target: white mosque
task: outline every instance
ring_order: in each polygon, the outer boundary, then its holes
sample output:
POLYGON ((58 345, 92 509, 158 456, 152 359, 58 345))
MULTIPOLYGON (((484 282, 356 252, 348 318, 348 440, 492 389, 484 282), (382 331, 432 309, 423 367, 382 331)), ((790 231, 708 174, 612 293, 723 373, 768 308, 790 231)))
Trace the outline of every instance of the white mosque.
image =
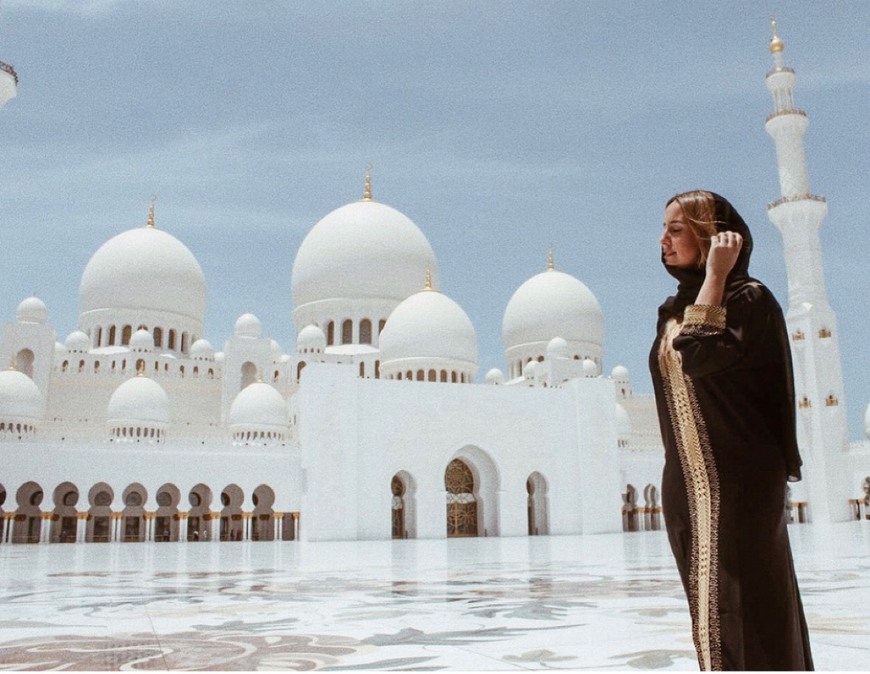
MULTIPOLYGON (((438 290, 438 264, 423 231, 404 214, 374 199, 368 176, 362 199, 335 209, 314 225, 298 249, 292 271, 293 319, 298 331, 292 353, 262 335, 259 319, 248 313, 237 318, 233 336, 218 350, 202 335, 207 289, 203 268, 184 244, 156 224, 153 203, 145 225, 118 234, 98 248, 81 274, 78 326, 61 343, 40 298, 25 298, 0 339, 0 437, 0 543, 339 540, 581 534, 661 527, 658 487, 664 458, 652 396, 634 394, 625 367, 603 376, 604 320, 598 300, 581 281, 556 268, 551 254, 546 269, 524 282, 511 297, 502 318, 506 371, 490 370, 478 384, 476 331, 462 307, 438 290)), ((825 297, 818 236, 826 200, 810 194, 802 139, 807 117, 793 105, 794 71, 782 65, 782 43, 775 33, 771 48, 776 65, 766 78, 776 106, 766 125, 776 144, 782 196, 769 206, 770 218, 783 232, 789 278, 788 322, 795 356, 799 427, 807 478, 794 488, 789 506, 795 521, 864 518, 870 489, 869 443, 848 444, 835 317, 825 297)), ((15 70, 0 62, 0 106, 17 93, 15 70)))

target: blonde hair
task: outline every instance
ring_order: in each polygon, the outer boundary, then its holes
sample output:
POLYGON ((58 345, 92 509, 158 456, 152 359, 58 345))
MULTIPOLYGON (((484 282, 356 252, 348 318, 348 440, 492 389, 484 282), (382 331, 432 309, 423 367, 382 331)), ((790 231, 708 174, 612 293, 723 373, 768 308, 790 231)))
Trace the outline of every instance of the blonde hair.
POLYGON ((689 226, 697 241, 700 252, 698 267, 704 268, 710 247, 710 238, 717 233, 715 213, 715 200, 713 194, 704 190, 694 190, 675 195, 667 202, 666 207, 674 202, 678 203, 689 226))

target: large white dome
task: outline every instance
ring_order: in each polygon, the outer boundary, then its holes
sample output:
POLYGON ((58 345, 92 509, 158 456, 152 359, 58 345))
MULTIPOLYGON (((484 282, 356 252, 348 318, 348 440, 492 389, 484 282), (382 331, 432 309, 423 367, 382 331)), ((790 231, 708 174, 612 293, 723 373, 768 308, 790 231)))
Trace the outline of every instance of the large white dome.
POLYGON ((402 301, 419 289, 428 269, 437 288, 437 267, 434 253, 426 237, 410 219, 392 207, 368 199, 364 199, 333 210, 319 221, 303 240, 295 259, 292 274, 293 309, 319 301, 345 298, 402 301))
POLYGON ((453 300, 437 291, 427 289, 416 293, 399 304, 391 314, 380 336, 381 370, 388 375, 392 370, 413 369, 420 367, 444 367, 451 362, 461 367, 462 371, 473 374, 477 366, 477 343, 474 327, 464 310, 453 300))
POLYGON ((31 425, 39 421, 41 417, 42 397, 38 387, 28 376, 17 370, 10 368, 4 371, 0 371, 0 422, 9 423, 21 423, 31 425))
POLYGON ((203 320, 206 301, 206 285, 201 267, 189 249, 172 235, 149 225, 127 231, 117 235, 102 245, 91 258, 83 273, 80 286, 80 311, 83 316, 89 311, 113 310, 167 313, 185 317, 200 325, 203 320))
POLYGON ((503 317, 503 336, 506 350, 532 344, 546 345, 555 337, 562 337, 570 346, 580 343, 603 348, 604 338, 604 318, 599 304, 593 293, 580 281, 571 275, 552 269, 533 276, 520 286, 509 301, 503 317))

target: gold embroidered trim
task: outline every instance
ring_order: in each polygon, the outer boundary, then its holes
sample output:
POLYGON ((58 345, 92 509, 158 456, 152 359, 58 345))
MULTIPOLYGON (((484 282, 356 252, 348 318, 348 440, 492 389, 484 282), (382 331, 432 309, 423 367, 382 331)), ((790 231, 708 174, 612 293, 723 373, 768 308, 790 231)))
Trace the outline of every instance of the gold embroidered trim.
POLYGON ((718 526, 720 511, 720 498, 718 477, 707 430, 695 393, 692 381, 682 373, 680 354, 672 348, 673 338, 682 331, 679 322, 672 319, 662 340, 659 355, 666 399, 669 410, 686 488, 692 534, 688 598, 693 627, 693 638, 701 667, 705 671, 722 669, 721 642, 718 603, 718 526))
POLYGON ((725 307, 716 305, 690 305, 685 308, 684 314, 683 329, 684 334, 715 334, 724 331, 726 324, 726 311, 725 307))

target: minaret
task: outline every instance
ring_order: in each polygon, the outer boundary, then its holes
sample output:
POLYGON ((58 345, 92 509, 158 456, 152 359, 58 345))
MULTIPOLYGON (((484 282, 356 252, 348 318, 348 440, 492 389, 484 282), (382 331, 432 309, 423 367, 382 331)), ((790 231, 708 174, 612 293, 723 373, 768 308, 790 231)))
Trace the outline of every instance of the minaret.
POLYGON ((826 199, 810 192, 803 138, 808 122, 807 114, 794 106, 793 97, 796 76, 794 70, 783 65, 783 43, 777 33, 776 22, 772 21, 773 36, 770 45, 775 67, 766 75, 766 85, 773 97, 774 111, 766 120, 765 129, 775 141, 781 197, 768 205, 769 219, 782 233, 788 282, 788 309, 786 315, 794 364, 798 438, 804 463, 804 481, 792 486, 792 499, 809 501, 810 516, 815 522, 849 520, 848 497, 861 486, 852 489, 848 464, 848 438, 836 318, 828 302, 825 289, 819 234, 819 227, 827 212, 826 199))
POLYGON ((4 106, 7 101, 16 96, 18 79, 16 72, 12 66, 0 60, 0 109, 4 106))

